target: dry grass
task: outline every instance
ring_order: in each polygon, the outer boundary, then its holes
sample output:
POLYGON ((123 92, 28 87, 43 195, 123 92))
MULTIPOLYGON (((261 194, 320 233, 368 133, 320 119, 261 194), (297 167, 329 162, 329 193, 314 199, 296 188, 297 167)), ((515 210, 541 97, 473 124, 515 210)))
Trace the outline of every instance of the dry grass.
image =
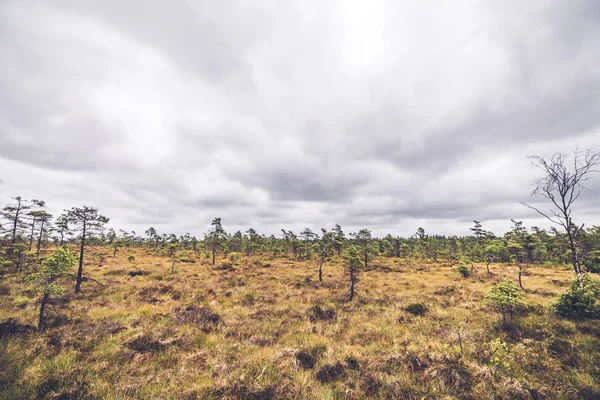
POLYGON ((361 273, 354 302, 347 302, 348 285, 341 259, 334 258, 324 265, 324 282, 318 283, 318 262, 249 258, 229 267, 221 260, 215 268, 205 258, 187 254, 183 258, 197 262, 178 263, 172 275, 170 259, 145 249, 124 249, 113 259, 109 250, 95 249, 106 254, 102 266, 87 264, 86 272, 103 286, 90 280, 83 283, 81 295, 74 295, 69 281, 66 297, 54 301, 49 330, 40 333, 32 330, 37 312, 33 289, 18 275, 5 272, 0 281, 0 398, 165 399, 246 398, 334 399, 353 398, 426 399, 600 398, 600 328, 597 322, 570 321, 554 317, 548 308, 572 277, 570 268, 530 266, 524 280, 526 309, 512 319, 508 328, 501 328, 499 316, 482 302, 490 286, 506 278, 517 280, 517 266, 492 265, 493 275, 487 276, 484 265, 477 266, 473 277, 463 278, 453 264, 378 258, 368 270, 361 273))

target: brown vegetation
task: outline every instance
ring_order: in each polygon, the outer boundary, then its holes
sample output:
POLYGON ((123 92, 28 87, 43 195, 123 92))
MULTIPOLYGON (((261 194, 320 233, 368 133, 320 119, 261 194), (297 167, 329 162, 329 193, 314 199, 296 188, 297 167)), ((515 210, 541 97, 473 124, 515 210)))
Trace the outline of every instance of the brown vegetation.
POLYGON ((572 267, 528 266, 523 302, 527 305, 504 327, 499 316, 483 300, 491 286, 506 279, 518 280, 518 266, 510 264, 492 264, 493 276, 486 273, 485 263, 475 264, 474 275, 464 279, 454 264, 377 257, 369 270, 362 272, 354 300, 349 302, 345 259, 335 256, 328 263, 321 283, 314 277, 320 261, 297 261, 289 258, 265 259, 253 255, 223 269, 226 259, 198 258, 190 251, 184 257, 196 262, 181 263, 172 274, 170 258, 140 247, 113 258, 111 249, 96 249, 107 256, 102 267, 85 266, 91 279, 77 295, 70 294, 49 304, 47 330, 35 332, 36 298, 27 282, 17 272, 5 272, 0 281, 0 399, 35 398, 126 399, 207 399, 212 398, 275 399, 355 398, 426 399, 600 398, 600 331, 597 321, 576 321, 558 318, 548 308, 573 276, 572 267), (127 255, 135 255, 135 267, 127 259, 127 255))

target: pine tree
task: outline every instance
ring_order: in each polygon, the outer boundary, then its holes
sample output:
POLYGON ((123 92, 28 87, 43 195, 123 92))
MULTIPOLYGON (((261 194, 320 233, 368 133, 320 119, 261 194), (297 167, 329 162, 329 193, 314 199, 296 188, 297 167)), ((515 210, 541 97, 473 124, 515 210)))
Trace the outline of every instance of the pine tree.
POLYGON ((67 221, 75 232, 79 232, 80 244, 79 264, 75 288, 75 292, 79 294, 83 275, 84 253, 86 242, 89 236, 100 233, 104 229, 104 225, 110 220, 108 218, 98 213, 98 209, 86 206, 82 208, 73 207, 71 210, 64 210, 67 212, 66 217, 67 221))
POLYGON ((38 319, 38 330, 42 330, 45 324, 44 319, 44 315, 45 309, 51 295, 60 295, 64 294, 64 288, 57 282, 61 277, 68 274, 72 267, 76 265, 76 260, 69 250, 66 246, 62 246, 56 251, 48 256, 43 262, 39 271, 27 277, 27 281, 41 283, 41 293, 42 297, 40 301, 40 307, 38 319))

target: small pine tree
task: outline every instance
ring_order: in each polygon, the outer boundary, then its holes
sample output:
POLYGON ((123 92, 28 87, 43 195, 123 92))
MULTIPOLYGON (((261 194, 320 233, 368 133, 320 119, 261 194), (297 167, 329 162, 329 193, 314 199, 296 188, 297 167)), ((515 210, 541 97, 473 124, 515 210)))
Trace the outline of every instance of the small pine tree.
POLYGON ((44 326, 44 314, 45 308, 51 295, 60 295, 64 294, 64 290, 57 281, 63 276, 67 274, 78 262, 66 246, 62 246, 44 260, 40 269, 37 273, 29 275, 26 280, 32 282, 41 282, 41 287, 40 289, 42 296, 40 303, 40 307, 38 323, 38 330, 42 330, 44 326))
POLYGON ((522 294, 519 288, 510 280, 506 280, 493 286, 484 299, 495 308, 502 313, 503 321, 503 325, 506 326, 507 322, 506 314, 512 315, 516 308, 522 305, 521 298, 522 298, 522 294))
POLYGON ((457 269, 460 274, 464 277, 466 278, 470 276, 471 276, 471 270, 466 266, 461 264, 457 269))

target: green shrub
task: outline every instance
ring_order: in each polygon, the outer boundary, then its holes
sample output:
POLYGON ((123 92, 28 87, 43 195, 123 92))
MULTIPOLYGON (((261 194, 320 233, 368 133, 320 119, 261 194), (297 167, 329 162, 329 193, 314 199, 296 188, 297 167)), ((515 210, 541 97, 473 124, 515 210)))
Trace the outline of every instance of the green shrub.
POLYGON ((466 278, 470 276, 471 276, 471 272, 469 268, 468 267, 464 265, 460 265, 458 268, 458 272, 464 277, 466 278))
POLYGON ((133 255, 129 255, 128 257, 128 261, 131 262, 135 261, 135 256, 133 255))
POLYGON ((600 288, 597 282, 586 275, 582 280, 581 287, 577 279, 572 282, 570 289, 563 293, 553 305, 553 310, 558 314, 565 317, 578 318, 595 318, 600 317, 600 306, 596 303, 600 297, 600 288))
POLYGON ((504 326, 507 323, 506 314, 512 315, 516 308, 520 307, 523 305, 521 301, 522 295, 519 288, 510 280, 506 280, 493 286, 485 297, 485 301, 502 313, 504 326))

